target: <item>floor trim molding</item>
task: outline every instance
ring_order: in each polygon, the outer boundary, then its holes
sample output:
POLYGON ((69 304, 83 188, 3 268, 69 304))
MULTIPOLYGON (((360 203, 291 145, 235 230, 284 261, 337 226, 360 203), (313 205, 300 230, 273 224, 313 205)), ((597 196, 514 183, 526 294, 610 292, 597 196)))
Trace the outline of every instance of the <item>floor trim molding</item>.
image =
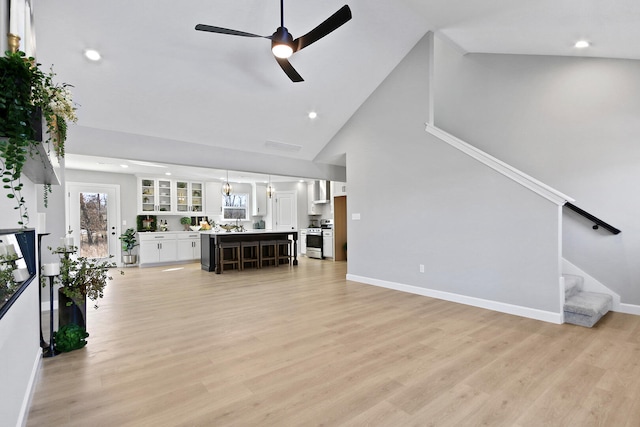
POLYGON ((32 400, 35 392, 36 386, 36 380, 42 364, 42 350, 38 345, 38 349, 30 377, 28 382, 27 387, 23 401, 20 409, 19 418, 16 424, 18 426, 25 426, 27 421, 28 414, 30 409, 32 400))
POLYGON ((563 318, 562 313, 557 313, 546 311, 489 300, 436 290, 382 280, 350 274, 346 274, 346 279, 352 281, 415 294, 476 307, 500 312, 552 323, 559 324, 563 324, 563 318))

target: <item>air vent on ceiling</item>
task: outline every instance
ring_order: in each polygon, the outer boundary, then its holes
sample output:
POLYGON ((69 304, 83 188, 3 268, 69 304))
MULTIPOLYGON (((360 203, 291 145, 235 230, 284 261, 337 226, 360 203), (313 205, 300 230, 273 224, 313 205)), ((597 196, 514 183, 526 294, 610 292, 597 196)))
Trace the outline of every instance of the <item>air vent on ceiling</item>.
POLYGON ((303 147, 302 146, 294 144, 272 141, 268 140, 265 144, 267 148, 273 149, 275 150, 295 152, 299 151, 303 147))

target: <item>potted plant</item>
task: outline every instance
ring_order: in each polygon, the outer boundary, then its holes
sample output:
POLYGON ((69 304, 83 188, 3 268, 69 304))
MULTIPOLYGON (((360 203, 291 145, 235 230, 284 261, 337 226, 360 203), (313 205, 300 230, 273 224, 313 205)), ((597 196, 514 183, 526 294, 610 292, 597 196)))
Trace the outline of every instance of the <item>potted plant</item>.
MULTIPOLYGON (((7 196, 16 202, 20 226, 26 227, 29 220, 25 200, 22 195, 23 185, 21 181, 22 171, 28 157, 34 154, 41 138, 41 118, 45 119, 48 132, 45 142, 53 141, 56 154, 60 157, 64 157, 64 142, 66 138, 67 121, 78 121, 67 84, 57 85, 53 83, 53 72, 45 74, 35 62, 34 58, 25 58, 24 52, 8 53, 0 59, 0 173, 7 196)), ((51 186, 45 185, 45 203, 51 186)))
POLYGON ((184 231, 190 231, 191 222, 191 218, 189 217, 183 217, 180 219, 180 223, 184 225, 184 231))
MULTIPOLYGON (((55 254, 60 255, 60 275, 56 277, 60 285, 58 293, 59 303, 58 309, 59 315, 59 325, 76 324, 84 328, 86 324, 86 298, 95 301, 104 296, 104 290, 108 281, 113 279, 109 270, 116 267, 115 263, 98 259, 76 256, 78 248, 74 247, 62 246, 55 249, 48 248, 55 254)), ((93 307, 98 308, 97 301, 93 307)), ((125 273, 121 270, 120 275, 125 273)))
POLYGON ((138 245, 135 234, 137 233, 133 228, 129 228, 122 234, 119 237, 122 243, 122 248, 127 254, 123 256, 123 263, 127 265, 136 264, 137 260, 137 255, 132 254, 132 250, 138 245))

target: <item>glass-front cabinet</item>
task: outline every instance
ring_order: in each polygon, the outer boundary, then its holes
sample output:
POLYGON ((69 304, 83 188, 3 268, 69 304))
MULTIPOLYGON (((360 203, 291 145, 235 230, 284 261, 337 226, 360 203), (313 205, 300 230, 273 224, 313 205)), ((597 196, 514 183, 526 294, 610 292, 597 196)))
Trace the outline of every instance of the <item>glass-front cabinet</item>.
POLYGON ((168 214, 172 212, 173 190, 173 184, 171 180, 154 178, 142 178, 138 177, 138 211, 142 214, 156 214, 161 213, 168 214))
POLYGON ((181 214, 195 212, 204 212, 204 195, 205 187, 203 182, 195 182, 184 180, 174 180, 150 177, 138 177, 138 214, 181 214))
POLYGON ((200 182, 193 182, 182 180, 178 180, 176 183, 176 198, 175 213, 193 212, 203 212, 204 206, 204 183, 200 182))

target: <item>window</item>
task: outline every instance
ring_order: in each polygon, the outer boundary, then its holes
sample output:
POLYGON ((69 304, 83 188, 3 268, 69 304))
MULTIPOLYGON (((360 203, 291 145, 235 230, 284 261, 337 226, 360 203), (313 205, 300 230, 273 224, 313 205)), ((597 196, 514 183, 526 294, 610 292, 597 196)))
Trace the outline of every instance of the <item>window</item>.
POLYGON ((223 219, 238 220, 248 220, 248 214, 247 210, 248 206, 247 202, 248 198, 248 194, 231 194, 228 196, 223 195, 222 198, 223 219))

